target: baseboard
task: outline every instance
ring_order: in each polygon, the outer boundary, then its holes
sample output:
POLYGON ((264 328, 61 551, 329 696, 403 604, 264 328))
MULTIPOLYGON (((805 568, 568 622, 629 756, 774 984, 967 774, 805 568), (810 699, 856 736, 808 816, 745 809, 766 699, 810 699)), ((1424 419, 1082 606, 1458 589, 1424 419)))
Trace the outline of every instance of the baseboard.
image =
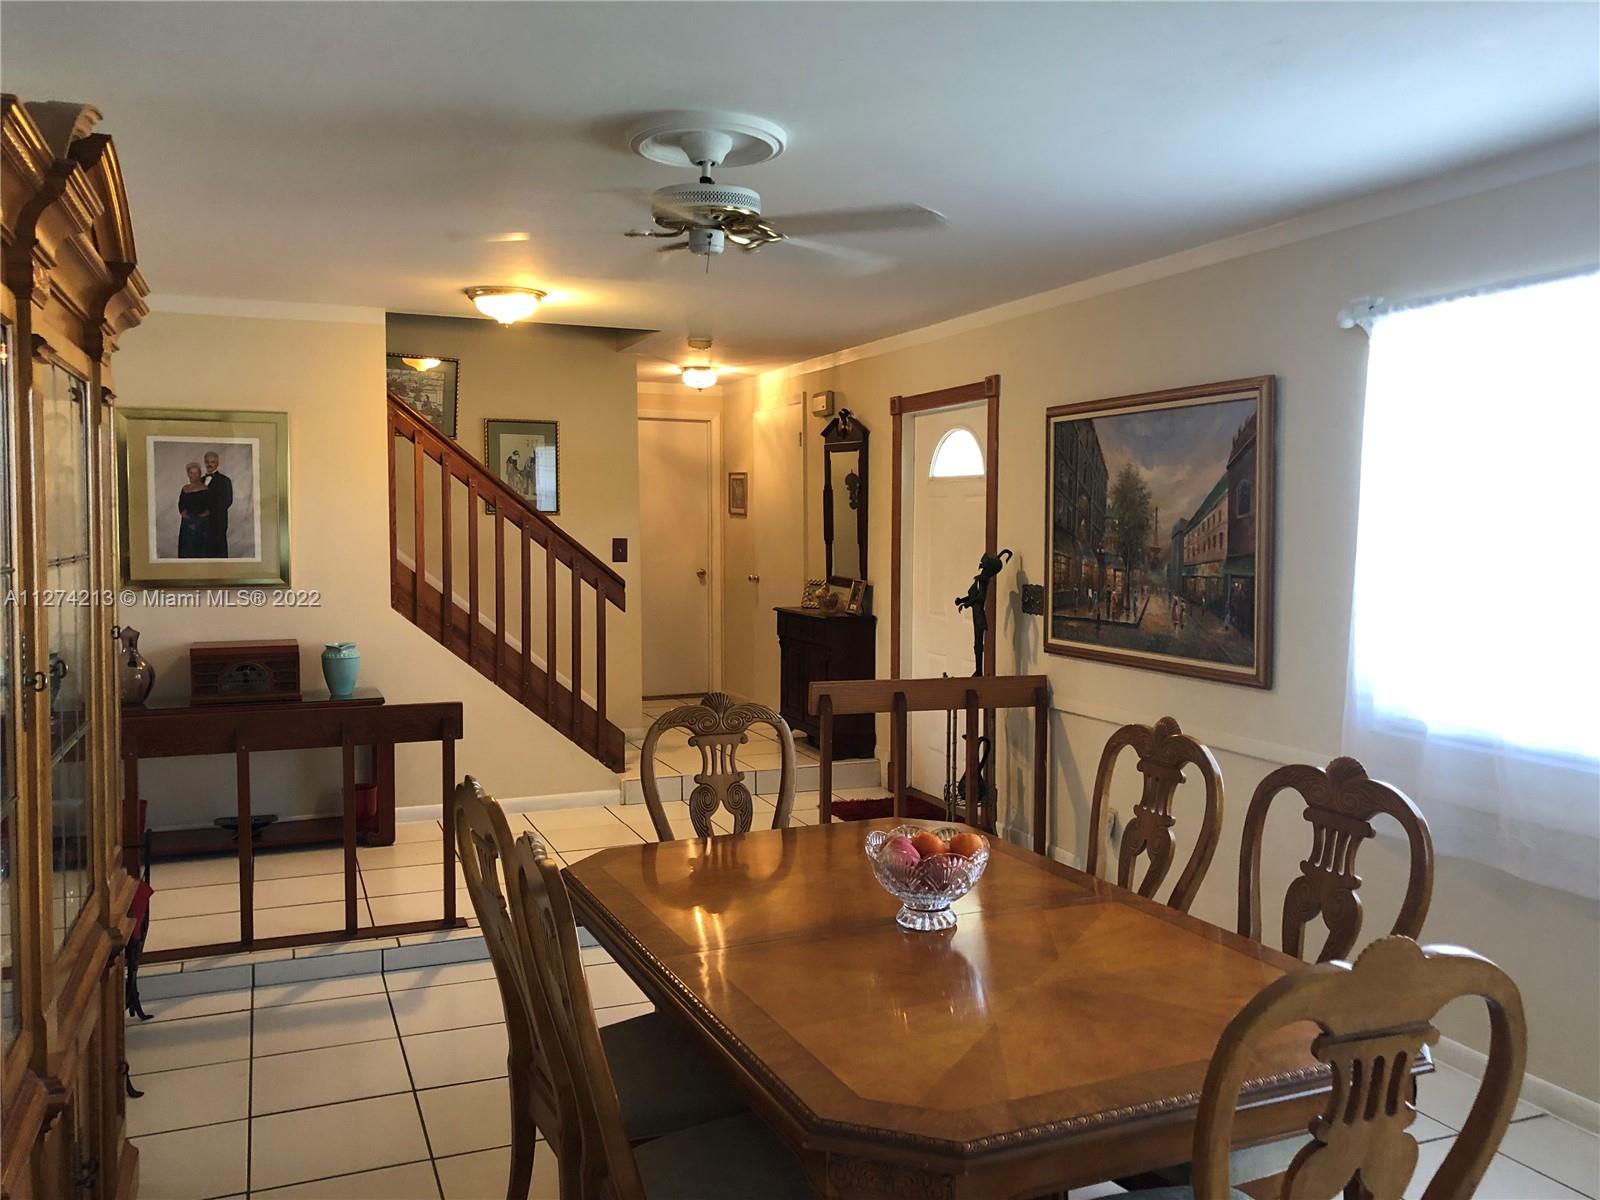
MULTIPOLYGON (((595 790, 582 792, 526 797, 496 798, 503 811, 519 813, 578 807, 601 807, 619 802, 621 798, 619 790, 595 790)), ((443 805, 397 806, 395 817, 396 823, 433 820, 438 821, 443 819, 443 805)))
MULTIPOLYGON (((1521 1099, 1590 1132, 1600 1133, 1600 1102, 1570 1091, 1535 1075, 1525 1073, 1520 1094, 1521 1099)), ((1486 1054, 1451 1038, 1441 1037, 1433 1050, 1437 1063, 1454 1068, 1481 1080, 1487 1063, 1486 1054)))
MULTIPOLYGON (((1033 843, 1033 834, 1030 830, 1014 826, 1002 826, 999 831, 1000 836, 1007 841, 1031 850, 1033 843)), ((1052 843, 1046 846, 1048 857, 1059 863, 1079 870, 1083 869, 1079 857, 1052 843)))

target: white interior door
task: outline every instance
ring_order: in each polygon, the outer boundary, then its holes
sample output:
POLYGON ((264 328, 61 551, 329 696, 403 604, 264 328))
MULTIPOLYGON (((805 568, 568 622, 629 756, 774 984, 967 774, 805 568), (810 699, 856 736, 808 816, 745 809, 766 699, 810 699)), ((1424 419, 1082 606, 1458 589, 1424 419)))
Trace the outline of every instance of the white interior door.
POLYGON ((641 418, 639 424, 641 552, 642 676, 645 696, 699 695, 710 689, 711 628, 711 426, 707 421, 641 418))
POLYGON ((754 412, 752 465, 749 492, 752 517, 759 517, 763 532, 755 547, 756 579, 748 581, 755 589, 752 637, 755 699, 777 709, 780 702, 780 661, 774 607, 799 604, 804 582, 805 508, 802 405, 785 405, 754 412))
MULTIPOLYGON (((937 410, 914 416, 911 442, 909 530, 905 541, 911 548, 908 576, 910 585, 902 614, 908 634, 905 674, 912 677, 970 676, 974 669, 972 615, 955 607, 955 599, 967 592, 985 548, 986 463, 983 458, 986 405, 982 404, 937 410)), ((912 713, 908 733, 910 758, 909 785, 939 797, 946 781, 946 719, 944 713, 912 713)), ((957 774, 964 770, 964 749, 959 740, 954 754, 957 774)))

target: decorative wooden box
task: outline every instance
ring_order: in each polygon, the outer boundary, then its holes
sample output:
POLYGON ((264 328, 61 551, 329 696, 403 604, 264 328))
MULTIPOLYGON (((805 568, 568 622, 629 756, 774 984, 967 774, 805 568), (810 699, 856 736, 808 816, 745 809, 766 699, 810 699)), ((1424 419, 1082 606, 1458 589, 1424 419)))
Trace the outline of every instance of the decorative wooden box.
POLYGON ((189 653, 192 704, 257 703, 271 701, 298 701, 302 699, 300 676, 300 648, 296 641, 259 640, 249 641, 197 643, 191 645, 189 653))

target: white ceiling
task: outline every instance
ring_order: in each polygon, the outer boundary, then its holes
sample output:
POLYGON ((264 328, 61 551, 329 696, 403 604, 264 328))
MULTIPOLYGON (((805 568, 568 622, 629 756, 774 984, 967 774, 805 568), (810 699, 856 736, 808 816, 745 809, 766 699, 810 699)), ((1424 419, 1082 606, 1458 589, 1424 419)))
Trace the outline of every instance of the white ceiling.
POLYGON ((810 357, 1114 270, 1357 195, 1596 127, 1600 90, 1600 7, 1592 3, 870 3, 594 4, 355 3, 5 4, 0 74, 8 92, 96 103, 122 149, 143 265, 157 292, 467 315, 464 285, 519 282, 551 291, 544 320, 662 331, 640 343, 642 376, 664 371, 690 331, 714 334, 717 359, 752 370, 810 357), (789 129, 789 150, 775 162, 718 175, 761 190, 767 214, 914 202, 947 214, 944 229, 838 240, 892 257, 889 270, 845 276, 824 257, 788 246, 706 261, 619 236, 648 218, 636 194, 689 176, 629 154, 624 130, 654 110, 702 107, 758 112, 789 129))

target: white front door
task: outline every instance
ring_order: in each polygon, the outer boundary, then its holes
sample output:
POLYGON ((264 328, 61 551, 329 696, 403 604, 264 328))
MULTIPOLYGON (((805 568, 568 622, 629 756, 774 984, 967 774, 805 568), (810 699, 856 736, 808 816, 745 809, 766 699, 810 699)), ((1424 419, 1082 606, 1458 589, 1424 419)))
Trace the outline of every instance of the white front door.
POLYGON ((643 693, 647 696, 697 696, 710 689, 711 563, 711 426, 706 420, 639 419, 642 654, 643 693))
MULTIPOLYGON (((905 543, 911 547, 908 572, 909 588, 902 615, 908 634, 903 674, 909 677, 970 676, 974 671, 972 614, 956 608, 955 602, 970 586, 985 548, 986 485, 983 449, 987 416, 986 403, 921 413, 912 418, 908 527, 905 543)), ((946 781, 947 731, 944 713, 914 713, 909 720, 910 786, 941 798, 946 781)), ((953 760, 958 777, 965 767, 964 748, 958 738, 953 760)))
POLYGON ((784 405, 754 412, 749 498, 751 520, 760 519, 762 534, 754 548, 755 579, 746 581, 754 593, 753 628, 753 698, 776 709, 780 707, 780 664, 775 607, 798 605, 804 585, 805 509, 804 460, 802 438, 802 405, 784 405))

